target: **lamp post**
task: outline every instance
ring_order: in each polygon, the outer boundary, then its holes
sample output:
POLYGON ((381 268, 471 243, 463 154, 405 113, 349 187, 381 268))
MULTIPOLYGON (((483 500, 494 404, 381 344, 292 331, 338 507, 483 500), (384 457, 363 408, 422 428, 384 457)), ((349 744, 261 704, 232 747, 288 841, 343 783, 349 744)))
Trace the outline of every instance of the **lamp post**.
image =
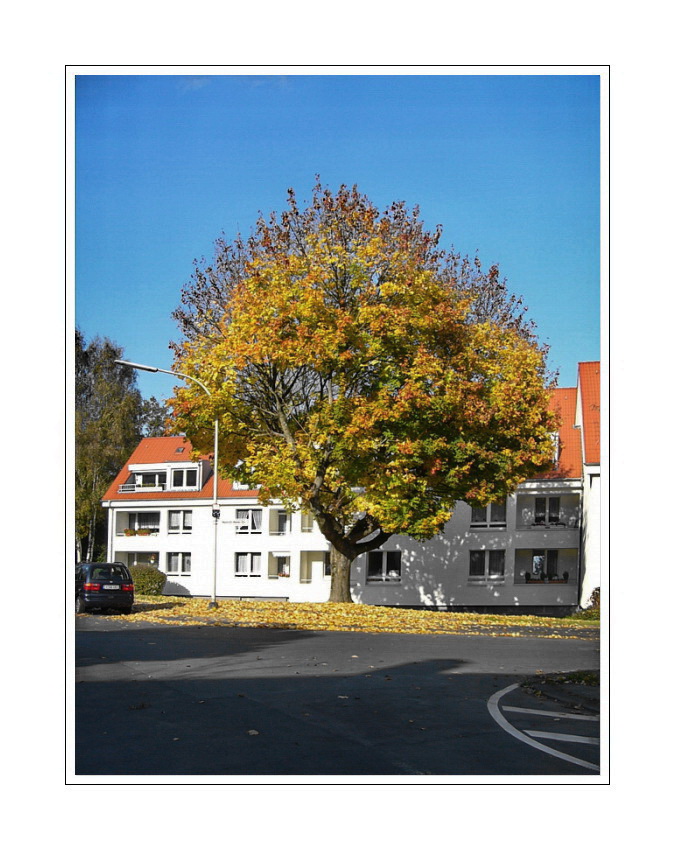
MULTIPOLYGON (((213 577, 212 597, 208 608, 217 608, 216 593, 218 523, 220 512, 217 499, 218 473, 218 417, 214 421, 214 444, 213 495, 212 516, 214 520, 213 565, 213 577)), ((116 359, 114 363, 136 369, 155 373, 158 372, 173 375, 182 379, 194 382, 209 396, 213 395, 200 380, 192 376, 185 374, 152 366, 116 359)))

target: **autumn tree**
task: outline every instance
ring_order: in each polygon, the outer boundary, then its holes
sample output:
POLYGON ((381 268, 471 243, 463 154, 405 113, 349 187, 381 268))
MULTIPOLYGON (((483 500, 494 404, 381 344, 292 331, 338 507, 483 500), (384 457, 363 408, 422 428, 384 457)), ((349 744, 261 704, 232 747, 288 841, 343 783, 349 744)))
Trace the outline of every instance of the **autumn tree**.
POLYGON ((484 273, 479 262, 439 249, 440 229, 426 231, 418 211, 398 202, 381 212, 355 187, 332 192, 316 183, 311 201, 303 210, 290 189, 286 211, 259 219, 250 239, 218 240, 213 263, 198 263, 175 314, 184 339, 174 346, 176 370, 198 376, 212 391, 211 397, 189 386, 177 389, 172 404, 175 430, 187 432, 197 451, 206 452, 212 447, 214 417, 220 422, 222 474, 260 487, 260 501, 280 500, 288 509, 310 512, 331 546, 331 601, 350 602, 350 567, 356 556, 382 546, 393 533, 424 539, 441 532, 459 499, 479 506, 504 497, 523 480, 547 468, 552 454, 550 432, 556 427, 549 412, 545 349, 539 345, 520 301, 508 294, 495 266, 484 273))
POLYGON ((95 556, 95 546, 104 542, 105 520, 101 506, 102 496, 142 436, 163 435, 166 416, 163 406, 154 398, 143 399, 136 385, 136 373, 130 369, 120 369, 114 361, 123 357, 123 349, 107 339, 95 338, 87 343, 81 331, 77 328, 75 344, 75 513, 76 553, 78 561, 91 561, 95 556))

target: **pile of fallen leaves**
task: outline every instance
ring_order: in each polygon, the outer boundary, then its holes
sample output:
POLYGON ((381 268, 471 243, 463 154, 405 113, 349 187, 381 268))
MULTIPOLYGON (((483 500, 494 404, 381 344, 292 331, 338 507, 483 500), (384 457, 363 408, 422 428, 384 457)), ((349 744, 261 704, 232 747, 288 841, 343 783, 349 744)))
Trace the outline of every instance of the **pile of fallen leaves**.
POLYGON ((520 637, 589 638, 597 636, 599 624, 555 617, 522 616, 409 609, 357 604, 321 603, 294 603, 277 601, 219 600, 217 609, 209 608, 209 600, 202 598, 137 596, 132 613, 121 618, 130 621, 147 621, 160 624, 193 626, 197 625, 323 631, 348 631, 376 633, 446 634, 520 637))

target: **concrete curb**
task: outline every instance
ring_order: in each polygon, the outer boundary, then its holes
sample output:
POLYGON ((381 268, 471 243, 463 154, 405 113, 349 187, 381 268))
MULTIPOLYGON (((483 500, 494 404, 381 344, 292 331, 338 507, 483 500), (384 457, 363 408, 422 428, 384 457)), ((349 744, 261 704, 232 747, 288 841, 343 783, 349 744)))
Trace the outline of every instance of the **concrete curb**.
POLYGON ((599 686, 560 682, 554 682, 542 677, 542 679, 529 679, 521 684, 522 688, 530 693, 543 696, 559 703, 567 708, 581 710, 587 713, 596 715, 600 713, 600 691, 599 686))

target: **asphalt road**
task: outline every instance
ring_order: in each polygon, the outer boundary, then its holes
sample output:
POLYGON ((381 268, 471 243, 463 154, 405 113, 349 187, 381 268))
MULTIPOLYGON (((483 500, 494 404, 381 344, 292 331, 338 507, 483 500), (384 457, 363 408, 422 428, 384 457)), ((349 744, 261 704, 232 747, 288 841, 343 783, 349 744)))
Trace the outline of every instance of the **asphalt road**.
MULTIPOLYGON (((593 775, 593 770, 555 757, 507 733, 492 716, 487 705, 494 694, 534 673, 599 668, 599 646, 597 640, 372 634, 207 627, 177 627, 129 622, 100 615, 76 618, 75 777, 133 776, 190 777, 254 777, 269 778, 350 776, 356 777, 406 775, 466 776, 593 775)), ((520 705, 541 706, 532 696, 520 705)))

